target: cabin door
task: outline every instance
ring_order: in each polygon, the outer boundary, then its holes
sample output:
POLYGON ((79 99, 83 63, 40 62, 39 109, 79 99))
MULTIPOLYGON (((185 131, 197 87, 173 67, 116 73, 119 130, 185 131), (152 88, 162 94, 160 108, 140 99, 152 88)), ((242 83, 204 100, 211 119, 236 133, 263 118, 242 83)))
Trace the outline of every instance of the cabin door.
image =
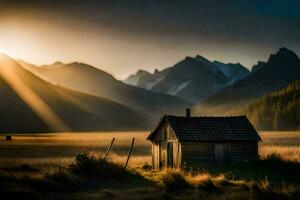
POLYGON ((222 143, 218 143, 220 144, 214 144, 214 150, 215 158, 217 162, 222 163, 229 161, 230 155, 230 144, 222 143))
POLYGON ((167 146, 167 166, 171 168, 173 168, 173 143, 168 143, 167 146))

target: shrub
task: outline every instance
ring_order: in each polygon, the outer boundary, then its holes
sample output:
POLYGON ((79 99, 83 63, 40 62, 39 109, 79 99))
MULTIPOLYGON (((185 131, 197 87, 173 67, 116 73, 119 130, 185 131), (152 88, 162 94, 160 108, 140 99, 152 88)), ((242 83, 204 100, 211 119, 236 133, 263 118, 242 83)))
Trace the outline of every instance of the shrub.
POLYGON ((208 192, 216 192, 218 188, 217 188, 215 184, 212 180, 212 178, 209 174, 203 173, 201 173, 191 177, 191 180, 194 186, 198 189, 202 189, 208 192))
POLYGON ((272 154, 267 155, 266 159, 260 160, 260 164, 264 166, 267 166, 273 169, 274 169, 284 175, 287 176, 293 177, 295 173, 296 174, 299 174, 300 172, 300 163, 296 161, 286 160, 285 160, 281 154, 276 153, 272 153, 272 154))
POLYGON ((145 163, 142 167, 142 169, 148 171, 152 170, 152 166, 147 163, 145 163))
POLYGON ((80 187, 79 188, 79 183, 76 182, 78 182, 75 178, 71 178, 71 176, 65 168, 58 168, 58 170, 53 173, 47 173, 45 174, 45 178, 50 180, 54 182, 61 188, 63 188, 64 191, 77 191, 80 187))
POLYGON ((110 162, 104 159, 98 159, 93 156, 90 156, 85 153, 80 153, 82 154, 77 155, 74 163, 69 166, 69 169, 72 173, 94 179, 96 178, 111 179, 116 179, 123 175, 125 175, 127 171, 122 167, 115 163, 110 162))
POLYGON ((184 175, 181 173, 177 171, 167 171, 163 174, 162 179, 162 181, 163 185, 167 191, 172 192, 182 191, 190 187, 190 185, 187 181, 184 175))
POLYGON ((265 160, 266 161, 272 163, 280 163, 285 162, 285 161, 282 156, 283 155, 281 155, 277 153, 272 153, 268 155, 267 156, 265 160))
POLYGON ((295 199, 299 199, 299 189, 298 189, 294 187, 287 187, 283 185, 278 185, 275 187, 270 185, 268 181, 266 180, 258 182, 256 182, 252 183, 251 192, 252 198, 260 200, 271 199, 291 200, 295 199))
POLYGON ((10 171, 21 172, 35 172, 39 171, 38 169, 31 166, 32 165, 25 164, 23 164, 18 166, 6 167, 2 168, 2 170, 10 171))
POLYGON ((198 189, 202 189, 208 192, 216 193, 220 192, 219 188, 216 185, 212 180, 212 179, 209 178, 205 180, 198 184, 197 187, 198 189))
POLYGON ((42 193, 55 192, 62 192, 64 191, 64 187, 63 189, 60 184, 59 184, 53 180, 46 178, 38 178, 26 176, 20 178, 19 183, 24 186, 28 187, 34 190, 35 191, 42 193))

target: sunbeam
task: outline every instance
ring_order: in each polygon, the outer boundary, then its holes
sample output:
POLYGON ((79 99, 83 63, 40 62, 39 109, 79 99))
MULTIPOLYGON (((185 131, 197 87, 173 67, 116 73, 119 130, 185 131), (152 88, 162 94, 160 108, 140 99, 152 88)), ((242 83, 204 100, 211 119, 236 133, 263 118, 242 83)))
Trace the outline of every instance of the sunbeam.
POLYGON ((0 75, 10 86, 16 93, 34 112, 52 129, 56 131, 62 132, 70 130, 68 127, 60 117, 29 87, 26 84, 18 75, 15 70, 17 64, 12 60, 3 54, 0 54, 1 65, 0 68, 0 75))

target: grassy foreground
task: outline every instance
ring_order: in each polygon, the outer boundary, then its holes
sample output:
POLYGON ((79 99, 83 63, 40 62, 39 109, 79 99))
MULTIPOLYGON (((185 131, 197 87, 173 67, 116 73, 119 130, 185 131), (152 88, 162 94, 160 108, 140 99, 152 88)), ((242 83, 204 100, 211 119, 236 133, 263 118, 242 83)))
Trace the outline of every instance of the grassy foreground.
POLYGON ((296 162, 283 160, 278 154, 272 154, 265 159, 250 163, 237 163, 216 167, 212 171, 207 168, 197 169, 183 172, 171 170, 166 170, 159 172, 153 172, 148 164, 140 167, 127 169, 120 165, 113 162, 84 153, 77 155, 73 163, 66 167, 59 167, 52 171, 47 171, 28 165, 23 165, 11 167, 2 167, 0 171, 0 191, 3 199, 254 199, 299 199, 300 197, 300 163, 296 162), (269 173, 269 177, 255 174, 251 175, 246 173, 251 173, 251 167, 253 172, 263 169, 269 173), (218 170, 225 172, 227 167, 234 169, 232 173, 224 174, 218 172, 218 170), (246 177, 246 179, 234 176, 234 170, 237 170, 240 176, 246 177), (246 164, 250 167, 244 169, 246 164), (277 177, 280 176, 281 180, 277 177))
POLYGON ((138 132, 134 133, 118 132, 112 133, 79 133, 27 135, 14 136, 12 141, 0 140, 0 199, 76 199, 111 199, 212 199, 299 199, 300 175, 300 132, 259 132, 263 140, 259 147, 260 160, 256 162, 248 162, 232 163, 224 165, 208 165, 185 172, 170 171, 154 172, 149 169, 149 163, 151 163, 151 145, 145 139, 149 132, 138 132), (136 138, 134 150, 127 171, 123 168, 132 137, 136 138), (117 139, 106 162, 102 158, 113 136, 117 139), (84 155, 80 152, 89 152, 84 155))

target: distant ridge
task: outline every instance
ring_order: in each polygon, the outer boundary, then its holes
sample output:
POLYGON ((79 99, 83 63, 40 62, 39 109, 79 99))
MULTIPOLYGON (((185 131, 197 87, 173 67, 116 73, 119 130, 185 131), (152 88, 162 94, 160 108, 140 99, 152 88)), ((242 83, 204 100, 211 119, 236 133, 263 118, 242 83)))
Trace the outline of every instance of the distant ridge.
POLYGON ((292 51, 288 49, 283 47, 278 50, 275 54, 271 54, 267 62, 258 62, 258 65, 254 66, 251 74, 245 78, 240 80, 233 84, 221 90, 215 94, 209 97, 195 108, 200 112, 216 113, 233 112, 243 106, 254 101, 258 98, 264 95, 282 88, 286 87, 290 83, 296 80, 300 80, 300 61, 297 55, 292 51))
POLYGON ((116 130, 144 130, 148 128, 149 124, 143 115, 127 107, 103 98, 93 96, 61 87, 44 81, 23 68, 15 61, 1 53, 0 66, 0 133, 14 133, 53 132, 76 131, 93 131, 116 130))
MULTIPOLYGON (((142 113, 149 119, 149 121, 154 123, 165 113, 173 113, 175 114, 182 111, 186 106, 190 106, 193 104, 186 100, 180 98, 135 87, 124 83, 115 79, 112 75, 90 65, 76 62, 67 64, 60 65, 59 67, 54 67, 50 65, 38 67, 24 62, 20 62, 23 66, 40 77, 52 83, 74 90, 79 91, 96 96, 106 98, 132 109, 142 113)), ((141 71, 140 73, 146 73, 141 71)))
POLYGON ((239 64, 227 64, 216 61, 212 62, 202 56, 198 55, 195 57, 187 57, 173 66, 160 71, 155 71, 153 74, 140 70, 134 75, 129 76, 124 82, 139 87, 161 93, 177 96, 195 102, 199 102, 223 88, 235 82, 248 76, 251 72, 239 64))

